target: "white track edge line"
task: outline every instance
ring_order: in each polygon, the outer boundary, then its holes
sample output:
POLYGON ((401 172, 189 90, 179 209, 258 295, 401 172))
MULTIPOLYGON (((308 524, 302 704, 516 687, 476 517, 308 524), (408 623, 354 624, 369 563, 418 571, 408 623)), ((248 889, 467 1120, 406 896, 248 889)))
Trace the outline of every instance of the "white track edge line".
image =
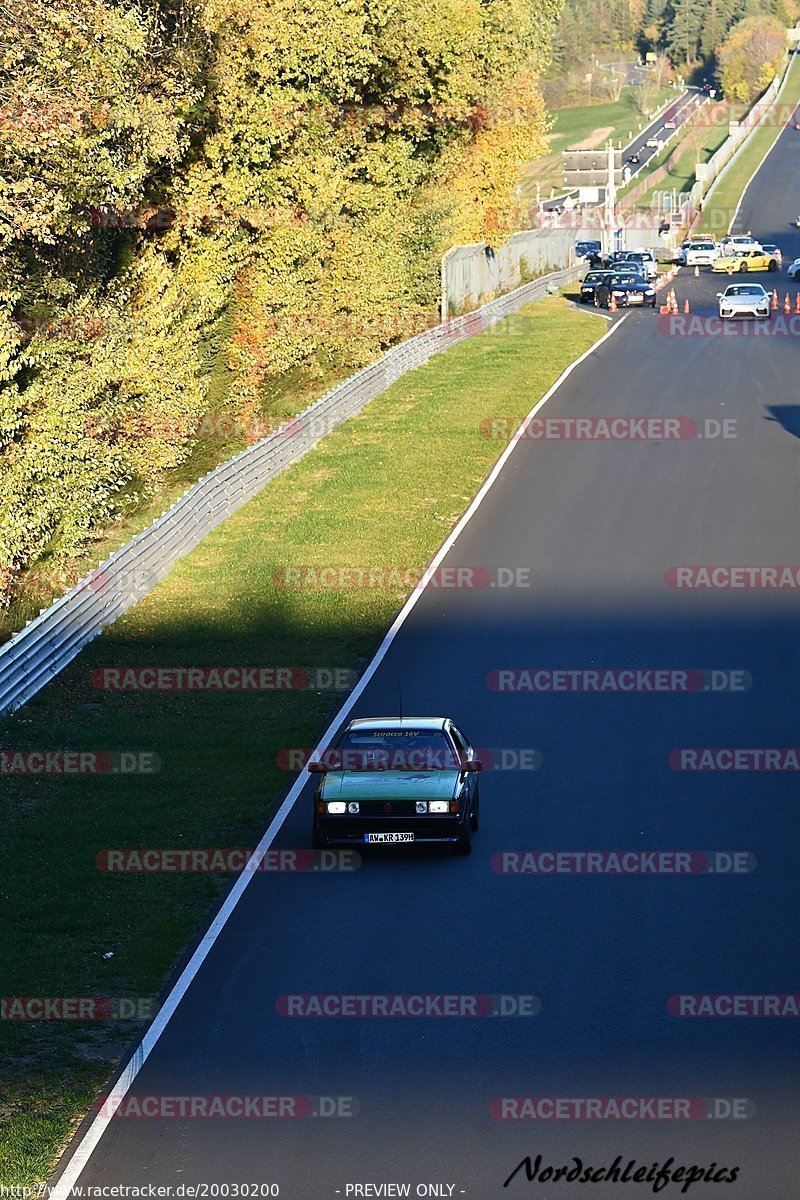
MULTIPOLYGON (((245 867, 164 1002, 157 1015, 71 1157, 62 1175, 49 1192, 49 1200, 69 1200, 70 1194, 117 1108, 127 1093, 195 977, 306 783, 308 778, 303 770, 292 786, 245 867)), ((355 704, 381 663, 397 634, 427 586, 427 578, 450 550, 483 501, 516 446, 526 425, 536 413, 557 391, 576 367, 603 345, 624 322, 629 314, 625 314, 597 341, 569 365, 529 412, 473 500, 431 562, 423 578, 406 601, 355 687, 339 709, 315 748, 314 755, 326 746, 330 737, 355 704)))
MULTIPOLYGON (((785 129, 781 129, 772 143, 765 152, 754 171, 748 179, 740 195, 739 200, 732 216, 729 227, 730 232, 732 233, 747 191, 772 151, 777 145, 785 129)), ((776 106, 786 85, 794 64, 793 54, 789 62, 781 85, 773 100, 771 107, 776 106)), ((742 143, 741 149, 746 145, 747 137, 742 143)), ((736 157, 735 152, 731 159, 736 157)), ((753 129, 753 133, 758 131, 753 129)))

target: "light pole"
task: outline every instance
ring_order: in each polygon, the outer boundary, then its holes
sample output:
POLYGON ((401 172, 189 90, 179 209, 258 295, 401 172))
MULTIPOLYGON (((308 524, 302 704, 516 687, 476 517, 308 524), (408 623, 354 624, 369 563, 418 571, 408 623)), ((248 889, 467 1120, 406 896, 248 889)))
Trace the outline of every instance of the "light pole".
POLYGON ((615 185, 615 156, 613 143, 609 138, 608 145, 608 175, 605 202, 605 212, 606 226, 609 232, 609 236, 613 238, 613 232, 616 228, 615 207, 616 190, 615 185))

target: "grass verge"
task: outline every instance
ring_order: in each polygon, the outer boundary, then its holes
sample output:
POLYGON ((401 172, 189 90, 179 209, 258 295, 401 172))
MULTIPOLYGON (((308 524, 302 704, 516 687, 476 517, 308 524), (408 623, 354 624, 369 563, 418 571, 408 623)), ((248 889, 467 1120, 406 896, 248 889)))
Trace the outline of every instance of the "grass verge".
MULTIPOLYGON (((731 223, 746 186, 764 156, 774 144, 785 126, 782 122, 768 123, 753 132, 747 139, 743 147, 715 188, 698 224, 698 230, 721 236, 730 229, 731 223)), ((788 107, 800 103, 800 57, 796 53, 790 62, 785 82, 776 104, 775 111, 783 114, 788 107)))
MULTIPOLYGON (((5 912, 0 964, 3 997, 156 997, 231 877, 211 874, 112 874, 96 869, 96 854, 107 848, 252 846, 291 778, 276 760, 279 748, 312 745, 342 697, 333 691, 108 692, 92 687, 92 671, 105 666, 306 666, 362 670, 406 596, 403 590, 288 590, 275 573, 294 564, 403 567, 425 566, 466 507, 503 448, 483 435, 480 423, 499 415, 519 420, 573 360, 607 331, 607 324, 551 296, 404 377, 215 531, 144 600, 95 642, 56 680, 18 713, 0 720, 0 744, 7 752, 39 749, 147 753, 161 761, 157 774, 3 775, 1 874, 5 912)), ((142 1026, 130 1021, 0 1021, 0 1183, 20 1187, 44 1180, 62 1144, 142 1026)))

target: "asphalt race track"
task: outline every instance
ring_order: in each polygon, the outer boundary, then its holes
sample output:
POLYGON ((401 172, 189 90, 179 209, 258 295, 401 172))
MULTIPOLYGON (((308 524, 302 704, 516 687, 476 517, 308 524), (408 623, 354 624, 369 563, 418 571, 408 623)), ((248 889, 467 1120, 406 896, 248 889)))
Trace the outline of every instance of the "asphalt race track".
MULTIPOLYGON (((288 1119, 114 1118, 80 1176, 81 1185, 277 1184, 287 1200, 357 1195, 348 1184, 450 1184, 435 1195, 624 1198, 654 1194, 648 1183, 526 1183, 523 1171, 502 1187, 526 1154, 550 1164, 610 1165, 613 1159, 739 1169, 736 1183, 693 1183, 688 1195, 736 1200, 792 1200, 800 1171, 796 1116, 800 1089, 798 1020, 790 1017, 679 1017, 667 1007, 674 994, 781 995, 798 991, 798 775, 780 771, 677 771, 669 763, 677 747, 797 747, 800 597, 795 589, 677 589, 664 580, 673 566, 800 565, 800 357, 796 336, 686 336, 650 310, 617 317, 623 326, 575 371, 539 414, 543 417, 686 418, 701 432, 676 440, 522 440, 447 559, 451 564, 529 570, 530 586, 427 591, 408 618, 353 715, 393 713, 401 677, 406 713, 451 714, 480 748, 537 748, 539 770, 488 769, 481 777, 482 825, 468 859, 410 849, 371 855, 355 873, 256 874, 132 1087, 135 1096, 255 1095, 347 1097, 355 1115, 288 1119), (749 672, 747 690, 680 693, 500 693, 486 685, 496 669, 627 668, 749 672), (671 875, 501 874, 491 856, 519 851, 746 851, 758 865, 744 873, 671 875), (541 1009, 536 1016, 311 1018, 279 1015, 279 996, 311 993, 537 996, 541 1009), (689 1119, 546 1119, 495 1119, 491 1101, 506 1097, 694 1097, 689 1119)), ((747 196, 737 226, 782 246, 785 265, 800 252, 800 235, 788 225, 800 208, 800 134, 787 129, 747 196)), ((696 315, 713 314, 726 278, 683 270, 674 285, 696 315)), ((279 832, 279 847, 309 846, 310 785, 279 832)), ((799 290, 781 275, 758 278, 793 298, 799 290)), ((662 1197, 686 1194, 673 1182, 662 1197)))

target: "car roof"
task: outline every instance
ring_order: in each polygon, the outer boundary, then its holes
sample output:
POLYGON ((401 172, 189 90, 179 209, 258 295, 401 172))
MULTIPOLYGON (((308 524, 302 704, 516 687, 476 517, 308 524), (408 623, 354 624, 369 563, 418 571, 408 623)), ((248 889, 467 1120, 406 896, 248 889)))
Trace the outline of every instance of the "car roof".
POLYGON ((445 724, 451 718, 443 717, 436 717, 396 716, 394 717, 380 717, 355 719, 349 723, 348 728, 372 728, 386 730, 397 730, 412 728, 419 730, 442 731, 445 724))

